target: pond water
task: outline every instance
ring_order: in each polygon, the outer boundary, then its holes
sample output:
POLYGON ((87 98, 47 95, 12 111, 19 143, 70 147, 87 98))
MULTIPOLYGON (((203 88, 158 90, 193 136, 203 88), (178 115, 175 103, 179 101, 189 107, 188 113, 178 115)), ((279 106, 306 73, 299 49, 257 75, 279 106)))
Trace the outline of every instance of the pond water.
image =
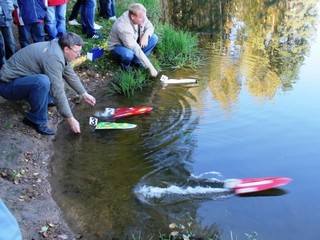
MULTIPOLYGON (((205 1, 200 9, 193 6, 195 13, 188 11, 187 26, 192 31, 195 25, 201 34, 201 47, 205 62, 194 71, 187 70, 161 73, 173 78, 198 78, 198 85, 174 85, 162 86, 157 77, 152 88, 132 97, 107 97, 101 92, 97 96, 97 105, 93 110, 83 103, 75 109, 75 114, 82 124, 82 132, 79 136, 71 135, 65 123, 61 124, 55 144, 57 151, 53 157, 51 181, 55 198, 63 211, 66 220, 75 232, 83 235, 83 239, 131 239, 133 234, 144 239, 170 232, 168 226, 173 222, 187 226, 191 221, 194 233, 221 232, 222 239, 248 239, 245 234, 259 233, 257 239, 302 239, 315 240, 319 238, 320 194, 317 190, 320 165, 320 93, 319 64, 320 48, 319 23, 314 22, 316 9, 313 4, 318 1, 289 1, 284 7, 277 1, 254 1, 264 5, 263 12, 245 10, 245 1, 232 2, 212 1, 222 6, 214 18, 202 17, 213 6, 206 6, 210 1, 205 1), (116 122, 129 122, 139 125, 135 130, 114 130, 94 132, 88 124, 88 119, 95 111, 110 107, 142 106, 151 104, 154 108, 149 114, 120 119, 116 122), (230 178, 265 177, 282 176, 294 179, 290 184, 264 193, 241 197, 221 188, 221 182, 230 178)), ((183 23, 184 11, 180 15, 173 12, 168 13, 176 23, 183 23)), ((184 1, 176 1, 176 9, 190 9, 191 0, 182 8, 184 1)), ((253 9, 260 6, 249 6, 253 9)))

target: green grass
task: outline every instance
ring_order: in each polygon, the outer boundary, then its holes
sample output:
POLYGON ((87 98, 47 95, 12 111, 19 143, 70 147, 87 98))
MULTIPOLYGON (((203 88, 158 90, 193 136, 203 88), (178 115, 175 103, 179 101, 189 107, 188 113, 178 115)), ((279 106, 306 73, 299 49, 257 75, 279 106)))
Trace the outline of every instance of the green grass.
POLYGON ((13 129, 14 125, 11 121, 6 120, 4 124, 3 123, 3 128, 6 129, 13 129))
POLYGON ((199 52, 197 47, 198 45, 198 41, 197 36, 190 34, 192 33, 176 30, 169 24, 164 24, 160 29, 160 42, 158 46, 157 57, 161 65, 167 68, 175 69, 182 68, 195 68, 200 61, 199 52))
POLYGON ((122 70, 117 72, 115 78, 116 80, 111 83, 112 87, 112 91, 115 93, 122 94, 128 97, 132 96, 135 92, 139 90, 142 91, 144 86, 146 86, 149 80, 148 73, 146 70, 135 69, 135 70, 126 71, 122 71, 122 70))

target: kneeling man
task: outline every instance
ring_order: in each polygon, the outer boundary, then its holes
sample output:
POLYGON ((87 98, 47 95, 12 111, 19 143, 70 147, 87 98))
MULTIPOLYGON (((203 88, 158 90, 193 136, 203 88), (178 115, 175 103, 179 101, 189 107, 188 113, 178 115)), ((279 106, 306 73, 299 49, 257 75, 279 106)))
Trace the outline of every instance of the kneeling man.
POLYGON ((95 105, 96 101, 94 97, 87 93, 79 78, 74 71, 71 62, 81 55, 83 41, 81 37, 74 33, 67 33, 60 38, 45 42, 40 42, 29 45, 16 52, 2 67, 0 71, 0 95, 5 99, 14 101, 27 100, 30 105, 30 110, 22 122, 32 127, 39 133, 45 135, 53 135, 56 133, 47 127, 48 113, 48 106, 51 102, 55 104, 59 113, 66 119, 71 129, 75 133, 80 133, 80 124, 73 116, 67 97, 65 90, 65 82, 83 98, 91 106, 95 105))
POLYGON ((130 6, 129 10, 125 12, 117 19, 113 25, 110 35, 108 46, 108 50, 117 57, 123 70, 129 70, 131 63, 148 68, 151 76, 156 77, 158 73, 150 61, 147 56, 149 55, 158 42, 158 38, 156 34, 154 34, 154 28, 153 24, 149 21, 146 15, 146 9, 142 4, 136 3, 130 6))

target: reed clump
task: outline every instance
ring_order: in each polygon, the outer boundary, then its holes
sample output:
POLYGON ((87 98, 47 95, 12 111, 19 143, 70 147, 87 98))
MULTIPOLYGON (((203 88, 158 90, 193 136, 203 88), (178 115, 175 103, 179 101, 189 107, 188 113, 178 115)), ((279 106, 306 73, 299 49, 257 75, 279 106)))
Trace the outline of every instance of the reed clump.
POLYGON ((159 27, 160 37, 160 41, 156 53, 157 59, 163 67, 172 69, 187 68, 195 68, 199 64, 200 60, 198 46, 198 40, 197 36, 185 31, 179 30, 174 29, 170 24, 165 24, 159 27))
POLYGON ((146 86, 149 79, 147 76, 147 72, 142 70, 134 69, 135 70, 126 71, 122 70, 118 71, 115 75, 115 79, 111 84, 112 88, 112 92, 118 94, 122 94, 128 97, 132 96, 135 92, 139 90, 141 91, 142 90, 144 86, 146 86))

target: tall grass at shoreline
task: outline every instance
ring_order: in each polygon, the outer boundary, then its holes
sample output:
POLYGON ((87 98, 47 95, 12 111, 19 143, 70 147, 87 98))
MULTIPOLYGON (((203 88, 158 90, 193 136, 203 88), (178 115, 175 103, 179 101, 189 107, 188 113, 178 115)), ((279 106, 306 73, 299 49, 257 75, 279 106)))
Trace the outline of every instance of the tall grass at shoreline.
POLYGON ((179 30, 175 30, 172 26, 168 24, 160 25, 160 42, 159 42, 156 54, 158 60, 163 67, 172 69, 187 68, 195 68, 200 60, 198 46, 198 41, 197 36, 193 35, 190 33, 179 30))
POLYGON ((114 93, 122 94, 128 97, 132 96, 137 90, 141 91, 148 81, 147 72, 145 71, 139 70, 135 69, 137 70, 123 71, 124 70, 118 71, 115 75, 115 80, 111 83, 112 89, 111 91, 114 93))

